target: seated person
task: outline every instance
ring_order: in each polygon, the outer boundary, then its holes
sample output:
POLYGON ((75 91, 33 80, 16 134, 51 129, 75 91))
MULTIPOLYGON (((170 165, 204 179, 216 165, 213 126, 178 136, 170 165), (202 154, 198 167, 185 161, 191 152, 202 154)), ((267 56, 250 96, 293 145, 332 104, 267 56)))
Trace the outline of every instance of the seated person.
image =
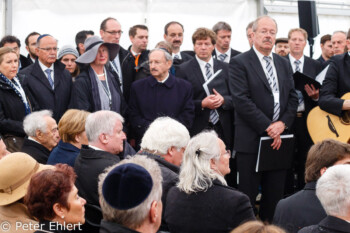
POLYGON ((34 112, 26 116, 23 123, 24 130, 28 137, 24 141, 21 151, 26 153, 32 156, 38 163, 46 164, 51 151, 58 144, 59 140, 58 128, 55 120, 52 116, 52 112, 49 110, 43 110, 34 112))
POLYGON ((273 220, 273 223, 285 229, 290 233, 296 233, 302 228, 311 225, 316 224, 326 217, 326 213, 316 195, 316 182, 324 173, 329 167, 339 164, 350 164, 350 145, 332 139, 328 139, 313 145, 308 152, 305 168, 305 180, 306 184, 303 190, 300 191, 289 197, 279 201, 276 208, 273 220))
POLYGON ((160 169, 156 162, 143 156, 135 156, 124 160, 118 164, 109 168, 106 172, 100 175, 99 188, 99 198, 103 215, 103 219, 101 222, 101 233, 124 232, 142 232, 153 233, 157 232, 161 222, 162 210, 162 203, 161 199, 162 193, 162 178, 160 169))
MULTIPOLYGON (((25 229, 25 224, 37 224, 37 220, 32 215, 28 213, 27 206, 23 202, 23 198, 25 195, 32 175, 45 169, 52 169, 53 167, 49 165, 44 165, 40 164, 27 154, 18 152, 7 155, 0 160, 0 221, 7 221, 12 228, 10 232, 28 233, 29 231, 25 229), (16 230, 12 230, 16 226, 18 226, 16 230), (16 225, 18 221, 21 225, 16 225)), ((2 230, 5 231, 4 227, 2 230)))
POLYGON ((337 165, 330 168, 324 173, 318 181, 316 187, 316 194, 320 201, 328 216, 326 217, 316 225, 310 226, 302 229, 297 233, 322 233, 326 232, 328 233, 332 232, 337 233, 350 233, 350 164, 344 164, 342 165, 337 165))
POLYGON ((51 152, 47 163, 53 165, 59 163, 64 163, 74 167, 75 160, 79 153, 82 145, 88 145, 88 141, 85 130, 85 125, 86 119, 89 114, 88 112, 81 110, 71 109, 66 111, 60 120, 58 125, 59 133, 61 140, 58 144, 51 152))
POLYGON ((165 220, 168 225, 170 232, 174 233, 201 232, 211 233, 228 232, 244 222, 250 220, 255 220, 254 214, 248 197, 244 194, 231 187, 227 186, 224 176, 230 173, 229 162, 231 152, 227 151, 223 142, 214 132, 202 132, 193 137, 187 145, 180 171, 178 187, 172 187, 169 191, 167 197, 165 213, 165 220))
POLYGON ((81 225, 85 222, 84 212, 85 213, 84 207, 86 200, 78 196, 78 191, 74 184, 76 177, 73 168, 65 164, 57 164, 53 170, 45 170, 33 175, 29 185, 27 193, 24 198, 24 203, 27 205, 29 213, 37 219, 38 219, 41 226, 39 230, 35 231, 35 233, 40 233, 49 232, 58 233, 75 230, 79 230, 81 225))

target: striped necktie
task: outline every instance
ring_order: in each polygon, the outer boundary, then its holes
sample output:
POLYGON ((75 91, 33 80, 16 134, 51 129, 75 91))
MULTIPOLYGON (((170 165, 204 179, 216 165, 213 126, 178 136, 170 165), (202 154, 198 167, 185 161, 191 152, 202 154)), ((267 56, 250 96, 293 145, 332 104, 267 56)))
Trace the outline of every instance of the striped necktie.
POLYGON ((53 91, 54 89, 54 82, 51 75, 52 70, 50 69, 46 69, 45 71, 47 75, 48 79, 49 82, 52 89, 53 91))
MULTIPOLYGON (((267 79, 269 84, 273 92, 279 92, 279 90, 275 76, 273 72, 273 68, 271 64, 271 57, 266 56, 265 55, 263 59, 266 61, 267 79)), ((280 109, 280 105, 279 102, 275 102, 274 105, 274 111, 272 120, 276 122, 279 117, 280 109)))
MULTIPOLYGON (((217 111, 215 110, 211 110, 210 113, 209 121, 213 123, 215 125, 219 120, 219 115, 217 111)), ((213 75, 210 68, 211 68, 211 66, 208 62, 205 66, 206 70, 206 78, 207 80, 213 75)))
POLYGON ((226 60, 227 54, 221 54, 218 56, 220 61, 224 62, 225 58, 226 60))
MULTIPOLYGON (((298 97, 298 103, 300 107, 304 102, 304 98, 302 92, 298 90, 296 90, 298 97)), ((300 67, 301 62, 300 60, 296 60, 294 61, 295 67, 295 71, 301 72, 300 67)))

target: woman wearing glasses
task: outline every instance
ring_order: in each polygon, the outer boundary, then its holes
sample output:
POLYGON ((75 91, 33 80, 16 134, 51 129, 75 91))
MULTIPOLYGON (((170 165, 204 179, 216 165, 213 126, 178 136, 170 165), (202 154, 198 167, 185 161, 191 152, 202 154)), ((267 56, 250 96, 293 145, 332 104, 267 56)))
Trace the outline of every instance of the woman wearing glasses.
POLYGON ((100 110, 110 110, 119 113, 124 116, 125 115, 126 105, 123 97, 121 93, 120 86, 118 82, 118 78, 109 65, 109 61, 114 59, 118 53, 120 45, 112 43, 105 43, 97 36, 93 36, 86 39, 84 46, 86 50, 76 61, 78 63, 85 67, 83 67, 81 72, 76 79, 73 86, 72 97, 70 107, 78 109, 93 112, 100 110))
POLYGON ((244 194, 227 185, 224 176, 230 173, 229 163, 230 151, 225 150, 225 145, 222 140, 218 138, 214 131, 209 132, 203 132, 193 137, 188 144, 184 153, 183 161, 181 166, 178 186, 170 189, 167 198, 165 212, 165 220, 169 227, 170 232, 175 233, 179 232, 183 233, 190 232, 202 232, 211 233, 228 232, 247 220, 255 220, 254 214, 248 197, 244 194))
POLYGON ((17 53, 14 49, 7 47, 2 47, 0 50, 0 132, 9 151, 13 152, 20 151, 25 135, 26 135, 23 129, 23 118, 32 111, 30 102, 22 87, 22 79, 17 78, 17 74, 19 62, 17 53))

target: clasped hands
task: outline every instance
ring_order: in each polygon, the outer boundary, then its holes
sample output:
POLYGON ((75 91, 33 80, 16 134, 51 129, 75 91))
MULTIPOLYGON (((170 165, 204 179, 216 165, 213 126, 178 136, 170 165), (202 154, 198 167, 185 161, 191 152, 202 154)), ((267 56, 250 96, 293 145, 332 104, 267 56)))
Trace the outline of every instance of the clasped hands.
POLYGON ((202 100, 202 108, 216 109, 223 105, 224 103, 224 99, 220 93, 218 93, 214 88, 213 90, 214 94, 212 94, 206 97, 202 100))
POLYGON ((285 125, 282 121, 278 121, 270 124, 270 125, 266 130, 267 134, 272 138, 274 139, 273 143, 271 145, 272 148, 278 150, 280 150, 279 149, 281 145, 282 141, 280 137, 280 136, 283 132, 285 129, 285 125))

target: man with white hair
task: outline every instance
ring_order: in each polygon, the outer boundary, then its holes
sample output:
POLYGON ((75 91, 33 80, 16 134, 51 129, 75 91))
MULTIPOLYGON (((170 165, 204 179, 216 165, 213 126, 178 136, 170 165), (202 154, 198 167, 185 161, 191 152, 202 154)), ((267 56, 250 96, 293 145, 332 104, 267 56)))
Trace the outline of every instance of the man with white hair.
POLYGON ((343 31, 335 31, 332 36, 331 38, 332 48, 334 55, 336 55, 343 54, 345 51, 346 53, 346 44, 347 36, 345 32, 343 31))
POLYGON ((328 233, 332 232, 337 233, 350 233, 350 165, 337 165, 328 169, 321 177, 318 181, 316 187, 316 194, 327 214, 327 217, 325 218, 317 225, 306 227, 300 230, 299 233, 328 233))
MULTIPOLYGON (((156 161, 160 167, 163 179, 163 192, 162 199, 163 205, 165 205, 166 197, 168 192, 171 187, 175 186, 178 181, 179 168, 182 162, 183 154, 186 147, 190 139, 189 132, 184 125, 169 117, 159 117, 149 127, 142 138, 141 149, 138 154, 146 156, 156 161)), ((169 231, 166 223, 163 220, 160 229, 162 231, 169 231)))
POLYGON ((162 49, 154 49, 149 54, 149 65, 152 76, 145 79, 141 79, 134 82, 131 88, 129 105, 130 111, 130 122, 136 137, 137 145, 150 123, 160 116, 169 116, 179 121, 189 129, 191 128, 195 113, 194 111, 195 107, 192 98, 193 97, 192 86, 188 81, 181 79, 169 74, 169 70, 172 64, 172 58, 170 54, 162 49))
POLYGON ((160 169, 156 162, 143 156, 136 156, 125 160, 110 168, 100 176, 99 187, 99 195, 103 217, 100 230, 101 233, 123 232, 127 233, 140 232, 154 233, 157 232, 160 225, 162 214, 162 203, 161 199, 162 193, 162 178, 160 169))
MULTIPOLYGON (((123 146, 126 136, 123 130, 123 124, 124 120, 122 116, 116 112, 103 110, 92 113, 87 117, 85 125, 86 134, 90 145, 83 145, 80 152, 75 162, 74 169, 77 175, 76 186, 78 188, 80 196, 86 199, 88 204, 99 205, 98 198, 98 191, 97 187, 98 183, 97 178, 103 171, 106 168, 119 162, 123 157, 123 146)), ((126 153, 133 154, 136 152, 128 150, 126 153)))
POLYGON ((58 49, 57 44, 57 40, 49 34, 43 34, 37 38, 37 45, 35 49, 38 58, 35 63, 23 69, 20 73, 23 77, 23 86, 36 102, 39 110, 50 109, 53 113, 53 117, 57 123, 68 108, 71 95, 72 79, 69 72, 61 62, 57 60, 57 53, 58 49))
POLYGON ((24 130, 28 138, 25 138, 22 147, 21 151, 26 153, 30 155, 38 162, 42 164, 46 164, 51 151, 58 143, 60 138, 59 137, 58 129, 56 121, 52 117, 52 112, 48 110, 43 110, 41 111, 33 112, 25 117, 23 124, 24 130))

